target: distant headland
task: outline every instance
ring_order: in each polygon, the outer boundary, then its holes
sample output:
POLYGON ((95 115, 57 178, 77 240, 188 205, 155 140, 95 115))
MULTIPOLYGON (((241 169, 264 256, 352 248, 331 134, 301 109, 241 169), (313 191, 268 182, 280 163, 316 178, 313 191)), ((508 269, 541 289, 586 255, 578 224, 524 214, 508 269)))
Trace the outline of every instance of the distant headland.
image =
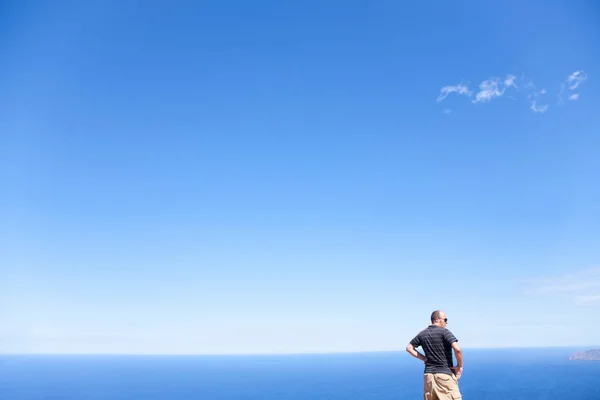
POLYGON ((600 348, 596 349, 592 349, 582 352, 575 353, 570 356, 568 360, 596 360, 600 361, 600 348))

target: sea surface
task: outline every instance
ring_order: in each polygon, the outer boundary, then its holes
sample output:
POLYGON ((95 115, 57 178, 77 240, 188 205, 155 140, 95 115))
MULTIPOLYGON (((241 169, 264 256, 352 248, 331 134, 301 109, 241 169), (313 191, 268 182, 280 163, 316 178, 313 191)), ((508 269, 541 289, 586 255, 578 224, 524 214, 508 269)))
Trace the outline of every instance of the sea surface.
MULTIPOLYGON (((260 399, 264 400, 319 399, 422 399, 422 382, 423 364, 403 352, 304 355, 224 356, 102 356, 8 355, 0 356, 0 400, 97 400, 102 399, 125 400, 260 399)), ((464 374, 459 383, 464 398, 481 400, 536 399, 600 400, 600 361, 569 361, 568 356, 579 349, 552 348, 548 349, 463 349, 465 362, 464 374)))

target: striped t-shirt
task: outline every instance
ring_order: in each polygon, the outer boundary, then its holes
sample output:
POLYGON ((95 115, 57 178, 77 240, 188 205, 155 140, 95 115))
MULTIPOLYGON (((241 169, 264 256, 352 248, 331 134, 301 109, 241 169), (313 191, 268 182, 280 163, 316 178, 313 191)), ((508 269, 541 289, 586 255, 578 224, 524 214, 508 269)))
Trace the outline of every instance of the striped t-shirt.
POLYGON ((453 366, 452 343, 457 342, 457 338, 447 329, 435 325, 431 325, 422 331, 414 338, 410 342, 415 348, 421 346, 427 359, 425 366, 425 373, 445 373, 451 375, 453 374, 452 368, 453 366))

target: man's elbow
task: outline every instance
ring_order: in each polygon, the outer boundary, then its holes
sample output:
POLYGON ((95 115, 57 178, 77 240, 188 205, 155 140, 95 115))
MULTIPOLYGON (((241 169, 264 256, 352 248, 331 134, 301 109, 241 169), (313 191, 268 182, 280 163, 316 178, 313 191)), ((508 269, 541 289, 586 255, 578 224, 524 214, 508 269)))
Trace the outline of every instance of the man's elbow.
POLYGON ((406 351, 410 353, 413 351, 414 347, 412 344, 408 344, 406 347, 406 351))

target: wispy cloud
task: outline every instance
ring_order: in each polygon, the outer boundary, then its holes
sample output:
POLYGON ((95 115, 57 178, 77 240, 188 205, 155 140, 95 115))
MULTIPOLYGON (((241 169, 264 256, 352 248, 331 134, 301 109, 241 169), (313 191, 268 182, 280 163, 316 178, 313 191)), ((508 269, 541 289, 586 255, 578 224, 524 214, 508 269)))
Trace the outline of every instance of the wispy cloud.
POLYGON ((567 83, 569 84, 569 88, 570 90, 574 90, 582 83, 587 79, 587 73, 581 70, 579 70, 570 75, 567 79, 567 83))
POLYGON ((512 75, 507 75, 506 79, 505 77, 504 83, 505 87, 513 87, 518 90, 519 89, 517 85, 515 84, 516 76, 512 75))
POLYGON ((546 104, 538 105, 538 98, 546 94, 547 93, 546 89, 542 89, 538 91, 532 81, 529 81, 525 86, 529 93, 528 98, 530 105, 531 110, 536 113, 543 114, 547 111, 549 106, 546 104))
POLYGON ((576 305, 583 306, 594 306, 598 304, 600 304, 600 295, 589 295, 585 296, 577 296, 574 298, 574 302, 576 305))
POLYGON ((559 105, 559 106, 564 104, 564 97, 565 85, 563 82, 560 86, 560 88, 559 92, 557 96, 557 105, 559 105))
POLYGON ((479 91, 476 95, 472 103, 483 103, 488 102, 495 98, 499 97, 503 95, 507 88, 512 87, 518 90, 518 88, 515 82, 516 80, 516 76, 508 74, 502 82, 500 82, 500 78, 494 77, 483 81, 479 86, 479 91))
POLYGON ((535 112, 543 114, 544 113, 548 110, 548 105, 537 105, 537 101, 532 99, 530 109, 535 112))
POLYGON ((473 101, 474 103, 487 102, 492 100, 493 98, 502 96, 504 91, 499 89, 498 84, 498 77, 493 79, 485 80, 479 85, 480 91, 476 95, 475 99, 473 101))
MULTIPOLYGON (((470 90, 467 85, 462 83, 455 85, 450 85, 442 87, 436 101, 440 102, 444 100, 452 93, 468 97, 474 97, 471 101, 473 104, 486 103, 498 98, 504 96, 513 100, 525 99, 529 105, 530 110, 538 114, 545 114, 549 108, 548 101, 541 97, 548 94, 547 88, 543 88, 538 90, 532 81, 524 75, 519 78, 511 74, 507 74, 504 78, 496 77, 491 77, 481 82, 478 86, 478 90, 474 93, 470 90), (513 92, 507 94, 506 91, 513 92)), ((573 101, 579 100, 580 96, 579 93, 575 92, 588 77, 587 73, 582 70, 577 70, 565 78, 560 85, 560 89, 557 95, 558 100, 557 105, 563 105, 566 99, 573 101)), ((441 113, 448 114, 452 112, 448 109, 444 109, 441 113)))
MULTIPOLYGON (((540 286, 536 289, 538 293, 579 293, 591 289, 600 288, 600 282, 588 281, 577 281, 573 282, 562 283, 556 282, 545 285, 540 286)), ((564 280, 564 277, 560 278, 564 280)))
POLYGON ((468 86, 461 83, 457 85, 452 85, 446 86, 441 88, 440 93, 437 99, 437 102, 440 102, 445 99, 452 93, 456 93, 460 95, 465 95, 471 98, 472 92, 468 88, 468 86))
POLYGON ((591 306, 600 305, 600 267, 596 267, 578 271, 573 273, 566 274, 537 281, 533 288, 532 293, 538 295, 561 297, 566 299, 576 305, 581 306, 591 306))
MULTIPOLYGON (((574 91, 586 80, 588 76, 586 72, 582 70, 578 70, 569 75, 565 81, 560 85, 560 89, 557 98, 558 96, 557 105, 563 105, 564 103, 565 91, 567 90, 574 91)), ((572 101, 579 99, 579 93, 574 93, 570 95, 569 94, 568 99, 572 101)))
POLYGON ((447 114, 451 114, 452 112, 452 110, 450 109, 444 109, 443 108, 442 113, 447 114))

